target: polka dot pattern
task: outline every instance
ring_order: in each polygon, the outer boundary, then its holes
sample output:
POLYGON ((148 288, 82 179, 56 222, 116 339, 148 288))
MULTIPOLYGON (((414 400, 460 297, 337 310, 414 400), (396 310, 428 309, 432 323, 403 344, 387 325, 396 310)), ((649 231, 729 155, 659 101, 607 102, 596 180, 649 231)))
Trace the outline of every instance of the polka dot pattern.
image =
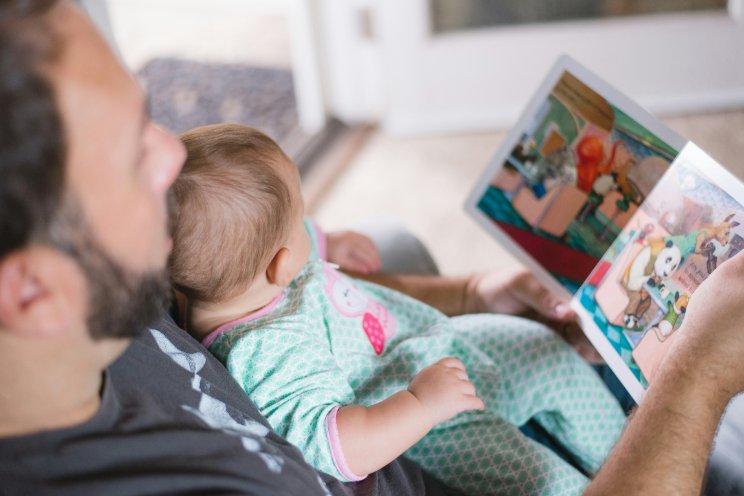
POLYGON ((586 472, 595 474, 619 435, 625 420, 621 409, 591 368, 551 331, 536 322, 504 315, 477 315, 449 318, 432 308, 399 293, 360 280, 352 283, 372 300, 385 306, 396 320, 396 333, 381 342, 380 330, 374 327, 374 343, 365 332, 363 314, 353 318, 340 314, 329 300, 323 261, 310 262, 285 293, 285 297, 270 314, 238 326, 220 336, 210 348, 238 380, 278 432, 300 448, 314 467, 343 479, 332 457, 325 421, 328 413, 338 406, 354 404, 372 405, 406 388, 417 372, 447 355, 462 360, 486 408, 483 412, 466 412, 436 427, 405 454, 441 480, 470 494, 580 494, 587 483, 586 477, 551 451, 525 437, 516 427, 533 418, 570 452, 586 472))

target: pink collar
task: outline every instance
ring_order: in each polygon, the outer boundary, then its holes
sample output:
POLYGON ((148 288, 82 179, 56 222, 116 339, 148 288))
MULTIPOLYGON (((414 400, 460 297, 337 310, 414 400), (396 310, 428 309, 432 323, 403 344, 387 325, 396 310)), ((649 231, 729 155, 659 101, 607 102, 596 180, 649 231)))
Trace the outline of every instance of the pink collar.
POLYGON ((207 348, 223 333, 239 325, 244 324, 261 317, 272 311, 279 303, 283 298, 286 292, 282 291, 268 304, 262 308, 241 318, 223 324, 202 339, 201 343, 207 348))

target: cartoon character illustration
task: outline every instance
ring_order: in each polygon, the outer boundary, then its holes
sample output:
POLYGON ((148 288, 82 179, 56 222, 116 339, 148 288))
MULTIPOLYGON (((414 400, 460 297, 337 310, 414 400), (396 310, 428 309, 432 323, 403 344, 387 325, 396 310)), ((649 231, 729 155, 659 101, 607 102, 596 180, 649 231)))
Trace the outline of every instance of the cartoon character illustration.
MULTIPOLYGON (((604 163, 604 147, 601 151, 601 156, 594 157, 600 162, 588 162, 579 160, 579 166, 583 167, 577 181, 577 187, 588 193, 588 200, 578 219, 579 222, 584 223, 588 215, 593 215, 602 203, 604 199, 611 191, 620 189, 621 185, 618 180, 622 181, 622 188, 628 188, 627 174, 630 167, 634 162, 632 158, 627 151, 627 144, 622 141, 618 141, 613 144, 609 158, 604 163), (590 180, 592 181, 587 191, 584 183, 590 180)), ((582 150, 580 142, 577 152, 580 157, 588 151, 582 150)), ((587 149, 596 154, 595 144, 587 149)), ((597 138, 595 137, 588 137, 581 141, 597 138)))
POLYGON ((343 315, 350 318, 362 317, 361 326, 376 354, 381 356, 387 341, 395 335, 397 326, 394 318, 383 305, 375 301, 356 287, 351 279, 334 270, 330 265, 326 264, 324 268, 327 282, 326 290, 334 307, 343 315))
POLYGON ((618 189, 624 198, 632 199, 635 200, 638 195, 637 189, 630 180, 628 176, 630 171, 635 164, 635 161, 631 158, 626 161, 622 166, 617 167, 612 174, 618 189))
MULTIPOLYGON (((541 157, 535 149, 535 145, 534 140, 530 139, 523 143, 518 143, 513 149, 511 153, 511 157, 517 164, 521 164, 522 170, 526 173, 525 182, 532 190, 537 198, 542 198, 550 188, 544 184, 544 180, 549 180, 554 178, 556 174, 552 169, 551 164, 541 157)), ((514 162, 510 164, 514 167, 514 162)))
POLYGON ((548 164, 552 172, 544 181, 546 190, 550 190, 559 183, 572 184, 576 183, 576 168, 575 159, 573 154, 568 147, 564 145, 552 151, 543 158, 548 164))
POLYGON ((709 275, 717 268, 718 257, 723 256, 728 249, 727 245, 723 245, 716 239, 714 238, 701 244, 700 253, 706 257, 706 269, 709 275))
POLYGON ((534 149, 534 144, 529 141, 525 143, 519 143, 512 149, 511 156, 515 159, 520 163, 526 166, 529 164, 534 163, 539 157, 534 149))
POLYGON ((633 329, 638 328, 642 319, 651 306, 651 296, 645 288, 642 288, 639 292, 628 291, 629 302, 624 312, 623 321, 626 328, 633 329))
POLYGON ((667 312, 662 319, 649 329, 655 333, 657 338, 662 342, 668 338, 681 324, 681 318, 685 314, 689 298, 686 294, 680 296, 679 292, 675 292, 674 303, 667 301, 667 312))
POLYGON ((545 180, 551 181, 555 174, 551 171, 549 163, 540 158, 533 163, 525 165, 525 170, 529 173, 531 188, 537 198, 541 198, 546 195, 547 190, 545 180))
POLYGON ((669 238, 656 238, 648 241, 647 245, 640 251, 630 263, 624 273, 622 283, 630 300, 624 312, 623 322, 626 328, 637 328, 642 318, 651 305, 651 297, 644 285, 658 288, 661 298, 667 298, 669 291, 663 282, 670 278, 683 262, 683 258, 679 247, 669 238))
POLYGON ((718 257, 724 255, 728 247, 731 229, 740 225, 738 221, 732 221, 734 213, 727 216, 719 225, 702 229, 696 241, 696 248, 695 252, 703 255, 707 258, 706 267, 709 274, 713 272, 717 267, 718 257))
POLYGON ((731 234, 731 229, 739 225, 736 221, 730 222, 735 214, 729 214, 722 222, 716 225, 690 231, 685 234, 670 237, 679 246, 682 251, 683 256, 693 255, 693 253, 703 255, 713 251, 709 246, 712 242, 722 247, 728 245, 731 234))
POLYGON ((590 193, 595 180, 600 174, 609 172, 609 167, 604 163, 604 143, 602 139, 596 136, 584 136, 576 146, 577 162, 577 188, 587 193, 590 193))
POLYGON ((675 292, 674 302, 667 301, 667 314, 647 330, 634 347, 632 356, 645 378, 649 382, 653 381, 657 371, 674 340, 674 334, 680 326, 684 317, 689 297, 675 292))
POLYGON ((603 175, 610 175, 612 170, 619 147, 627 150, 627 144, 622 141, 618 141, 613 144, 609 157, 605 160, 605 144, 603 140, 597 136, 586 136, 580 140, 576 147, 577 161, 577 188, 587 193, 591 193, 593 185, 598 178, 603 175))
POLYGON ((596 211, 602 203, 605 197, 611 191, 615 189, 616 187, 613 175, 609 174, 601 174, 595 179, 588 196, 587 202, 583 208, 582 211, 577 219, 579 223, 584 223, 589 215, 594 215, 596 211))

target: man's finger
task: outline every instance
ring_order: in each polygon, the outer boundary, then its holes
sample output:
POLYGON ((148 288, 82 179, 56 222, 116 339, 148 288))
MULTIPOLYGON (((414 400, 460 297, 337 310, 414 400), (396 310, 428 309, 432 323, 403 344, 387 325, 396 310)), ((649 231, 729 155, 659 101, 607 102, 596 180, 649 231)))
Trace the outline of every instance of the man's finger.
POLYGON ((369 239, 365 237, 361 241, 359 245, 359 253, 364 259, 366 263, 367 263, 371 270, 379 270, 381 263, 379 253, 376 247, 373 242, 369 239))
POLYGON ((573 320, 576 316, 575 312, 570 307, 570 306, 562 301, 545 287, 541 287, 541 296, 539 309, 545 316, 561 321, 566 321, 573 320))
POLYGON ((354 252, 350 254, 350 262, 355 266, 357 271, 366 274, 372 273, 376 270, 373 264, 366 258, 354 252))
POLYGON ((575 351, 587 361, 594 364, 603 364, 604 360, 591 343, 586 335, 581 329, 577 322, 572 322, 559 327, 556 332, 562 336, 574 349, 575 351))
POLYGON ((564 321, 573 320, 576 315, 574 311, 540 282, 534 275, 530 274, 523 278, 519 287, 515 289, 520 300, 529 307, 535 310, 542 315, 555 320, 564 321))
POLYGON ((575 319, 577 315, 574 310, 570 308, 568 304, 562 302, 558 302, 553 308, 553 312, 554 316, 557 320, 562 320, 566 321, 575 319))

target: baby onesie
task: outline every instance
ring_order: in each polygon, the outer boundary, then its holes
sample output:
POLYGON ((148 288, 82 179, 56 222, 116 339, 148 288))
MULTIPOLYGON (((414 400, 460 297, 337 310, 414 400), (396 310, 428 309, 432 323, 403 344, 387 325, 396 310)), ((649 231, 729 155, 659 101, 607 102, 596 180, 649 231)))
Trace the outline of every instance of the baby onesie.
POLYGON ((204 343, 226 366, 279 434, 300 448, 312 466, 347 482, 363 478, 351 471, 344 457, 335 421, 338 408, 348 405, 370 406, 406 388, 418 371, 449 355, 465 363, 469 377, 486 406, 486 411, 466 412, 434 427, 424 438, 406 452, 406 456, 449 485, 471 494, 579 494, 588 482, 585 476, 550 450, 523 435, 517 428, 533 418, 570 452, 587 473, 595 473, 620 435, 625 419, 622 410, 593 370, 559 337, 543 325, 517 317, 491 314, 473 315, 450 318, 430 306, 395 291, 363 281, 352 280, 316 256, 323 245, 321 233, 308 225, 316 254, 284 292, 264 308, 244 318, 223 325, 205 338, 204 343))

